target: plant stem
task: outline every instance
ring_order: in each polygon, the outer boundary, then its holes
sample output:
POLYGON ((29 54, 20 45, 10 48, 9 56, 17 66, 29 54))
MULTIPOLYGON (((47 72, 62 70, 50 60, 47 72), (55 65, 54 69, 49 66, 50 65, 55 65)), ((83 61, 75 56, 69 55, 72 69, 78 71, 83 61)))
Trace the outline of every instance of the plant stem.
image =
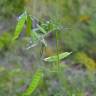
POLYGON ((57 30, 56 33, 56 45, 57 57, 57 68, 59 72, 59 66, 60 62, 59 57, 59 43, 58 39, 59 41, 58 35, 59 37, 57 30))

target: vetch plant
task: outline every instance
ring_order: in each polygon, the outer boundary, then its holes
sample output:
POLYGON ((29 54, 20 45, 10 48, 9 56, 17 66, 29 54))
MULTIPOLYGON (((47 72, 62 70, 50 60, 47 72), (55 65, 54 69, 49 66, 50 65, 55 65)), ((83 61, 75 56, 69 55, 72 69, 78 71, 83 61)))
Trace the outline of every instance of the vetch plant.
MULTIPOLYGON (((15 31, 12 41, 16 41, 19 37, 22 31, 24 26, 26 26, 26 34, 29 39, 30 37, 29 42, 31 41, 31 45, 26 48, 27 50, 31 48, 36 46, 36 45, 40 43, 45 47, 47 47, 47 43, 46 43, 45 39, 48 34, 50 34, 51 31, 56 30, 55 35, 56 33, 56 44, 57 54, 55 56, 51 56, 43 59, 42 62, 44 59, 44 61, 52 63, 56 63, 57 61, 57 68, 59 73, 59 61, 65 58, 71 54, 73 52, 68 52, 60 53, 59 55, 59 47, 58 42, 59 44, 58 39, 59 39, 58 36, 59 36, 57 31, 58 27, 57 26, 57 30, 55 25, 55 28, 53 23, 53 25, 51 24, 49 25, 52 25, 51 29, 48 30, 44 29, 45 26, 41 24, 42 25, 37 24, 37 28, 33 29, 35 28, 32 28, 32 22, 33 24, 32 19, 33 19, 26 11, 19 17, 18 21, 15 31)), ((42 79, 42 75, 45 73, 43 73, 43 69, 41 68, 39 68, 35 74, 32 79, 32 81, 29 86, 22 95, 23 96, 31 96, 38 86, 40 82, 38 82, 42 79)))

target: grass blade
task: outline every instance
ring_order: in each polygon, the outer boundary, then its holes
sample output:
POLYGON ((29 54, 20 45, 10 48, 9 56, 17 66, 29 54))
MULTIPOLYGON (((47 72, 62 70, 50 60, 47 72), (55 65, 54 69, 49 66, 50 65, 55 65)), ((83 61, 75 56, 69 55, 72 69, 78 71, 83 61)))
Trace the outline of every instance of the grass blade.
POLYGON ((38 26, 39 30, 43 33, 46 34, 47 33, 46 30, 39 25, 38 26))

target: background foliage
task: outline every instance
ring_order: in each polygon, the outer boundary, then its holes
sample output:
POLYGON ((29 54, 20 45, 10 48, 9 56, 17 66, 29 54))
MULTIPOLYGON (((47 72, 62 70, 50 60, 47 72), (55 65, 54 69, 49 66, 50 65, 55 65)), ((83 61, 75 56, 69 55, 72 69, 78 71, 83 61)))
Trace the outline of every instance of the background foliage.
POLYGON ((23 11, 25 3, 25 1, 23 0, 14 0, 16 1, 10 0, 1 0, 0 3, 0 17, 5 17, 6 18, 14 16, 19 14, 23 11))
MULTIPOLYGON (((0 18, 2 18, 6 20, 6 18, 10 20, 12 17, 16 16, 17 20, 20 23, 17 23, 16 29, 14 29, 14 28, 8 32, 4 32, 0 38, 0 95, 3 96, 21 96, 21 94, 26 93, 31 93, 28 95, 33 96, 89 96, 96 96, 96 87, 95 85, 96 77, 95 73, 96 69, 96 0, 1 0, 0 3, 0 18), (60 60, 59 64, 60 70, 59 72, 56 71, 57 69, 55 62, 46 62, 48 59, 52 61, 55 61, 50 56, 54 55, 56 61, 58 61, 57 58, 59 58, 55 55, 58 53, 64 52, 66 51, 70 51, 73 53, 65 60, 60 60), (42 68, 44 73, 40 82, 39 83, 38 78, 40 79, 41 74, 37 75, 35 73, 38 68, 42 68), (47 32, 49 32, 48 37, 44 38, 45 40, 46 41, 42 41, 42 36, 47 32), (24 10, 25 8, 28 13, 28 17, 27 18, 24 12, 24 14, 19 16, 24 10), (57 41, 56 38, 56 33, 57 31, 58 35, 57 41), (13 30, 13 29, 16 31, 14 35, 13 30), (32 47, 35 43, 36 47, 32 47), (58 49, 57 51, 56 47, 58 45, 58 49), (31 90, 35 89, 35 91, 34 92, 31 90), (30 50, 30 44, 32 48, 30 50), (56 41, 58 42, 58 44, 57 45, 56 41), (22 19, 20 18, 25 17, 22 19), (25 49, 28 48, 29 50, 25 49), (47 42, 48 46, 46 44, 47 42), (45 57, 45 62, 44 60, 45 57)), ((10 28, 11 28, 13 24, 10 24, 10 28)))

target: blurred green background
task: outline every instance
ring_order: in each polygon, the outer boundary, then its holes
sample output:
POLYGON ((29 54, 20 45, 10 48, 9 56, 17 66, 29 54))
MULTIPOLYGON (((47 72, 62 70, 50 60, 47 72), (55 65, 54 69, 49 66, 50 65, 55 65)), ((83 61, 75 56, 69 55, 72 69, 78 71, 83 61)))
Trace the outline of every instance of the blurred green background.
MULTIPOLYGON (((60 51, 62 52, 69 51, 73 52, 72 56, 71 56, 66 60, 61 62, 63 62, 67 64, 72 68, 81 69, 81 70, 84 68, 91 72, 96 70, 96 0, 0 0, 0 67, 0 75, 1 77, 0 82, 3 84, 0 84, 0 92, 0 96, 6 96, 6 93, 10 94, 7 96, 19 96, 20 92, 22 92, 23 88, 19 89, 18 89, 20 86, 27 85, 26 83, 29 83, 30 80, 28 78, 32 77, 31 76, 30 74, 34 72, 36 68, 40 66, 39 63, 41 62, 39 58, 40 53, 39 55, 40 46, 39 45, 35 48, 27 51, 24 49, 27 42, 26 38, 24 38, 24 42, 21 38, 16 42, 13 44, 10 43, 12 37, 14 33, 16 23, 20 14, 21 14, 26 10, 31 16, 36 18, 40 20, 40 22, 44 21, 44 22, 48 21, 52 21, 52 23, 56 24, 59 28, 58 32, 60 33, 59 40, 60 51), (20 78, 20 80, 14 81, 15 77, 11 74, 10 70, 10 68, 13 73, 17 72, 15 74, 17 78, 20 78), (20 71, 20 76, 18 76, 19 71, 17 69, 19 68, 23 70, 24 71, 20 71), (16 85, 17 84, 16 82, 18 82, 21 84, 16 85), (15 86, 16 87, 12 87, 12 85, 15 85, 15 86), (35 63, 37 64, 38 62, 38 65, 34 65, 35 63), (23 78, 25 81, 21 80, 23 78), (7 86, 9 88, 4 88, 7 86), (19 94, 17 95, 12 95, 14 94, 19 94), (13 80, 11 83, 11 79, 13 80), (12 88, 14 89, 12 92, 12 88), (12 71, 15 70, 14 72, 12 71), (26 75, 25 77, 23 76, 26 75)), ((45 52, 45 56, 50 56, 55 54, 56 52, 56 45, 55 34, 52 34, 48 40, 48 42, 49 46, 47 47, 45 52)), ((23 33, 21 35, 23 36, 20 37, 25 36, 23 33)), ((78 82, 78 78, 81 78, 79 77, 76 79, 78 82)), ((54 96, 52 95, 47 95, 50 96, 54 96)), ((85 80, 84 82, 87 84, 85 80)), ((81 95, 79 96, 83 96, 85 95, 81 95)), ((91 96, 96 96, 94 92, 95 95, 91 96)), ((22 30, 25 31, 25 30, 26 29, 22 30)), ((91 84, 88 80, 89 83, 91 84)), ((93 87, 94 83, 92 86, 93 87)), ((43 90, 45 89, 40 89, 43 90)))

